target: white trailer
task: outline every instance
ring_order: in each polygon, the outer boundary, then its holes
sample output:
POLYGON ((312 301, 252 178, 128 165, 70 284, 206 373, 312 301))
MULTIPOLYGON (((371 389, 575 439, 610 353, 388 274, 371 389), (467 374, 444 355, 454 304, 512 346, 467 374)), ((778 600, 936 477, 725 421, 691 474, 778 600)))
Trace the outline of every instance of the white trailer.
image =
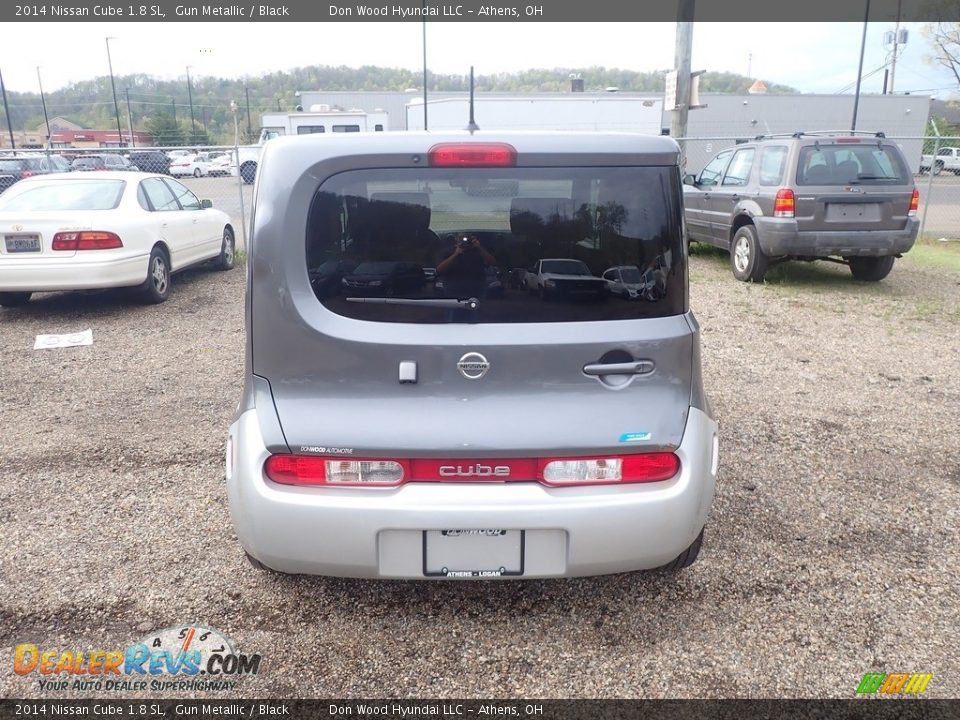
MULTIPOLYGON (((475 96, 474 107, 475 123, 483 130, 536 130, 629 131, 660 135, 663 98, 619 97, 613 94, 600 96, 573 94, 565 97, 544 97, 535 95, 512 97, 493 97, 475 96)), ((464 130, 469 122, 469 100, 465 98, 446 98, 427 102, 427 122, 429 130, 464 130)), ((406 124, 408 130, 424 130, 423 99, 414 99, 406 105, 406 124)))
POLYGON ((231 163, 231 174, 235 176, 239 173, 245 183, 252 183, 256 175, 256 171, 263 145, 273 138, 290 135, 365 132, 380 132, 388 129, 388 113, 381 111, 368 112, 361 110, 344 111, 332 110, 327 106, 312 106, 309 111, 264 113, 261 118, 261 131, 257 145, 241 147, 239 151, 239 160, 231 163))

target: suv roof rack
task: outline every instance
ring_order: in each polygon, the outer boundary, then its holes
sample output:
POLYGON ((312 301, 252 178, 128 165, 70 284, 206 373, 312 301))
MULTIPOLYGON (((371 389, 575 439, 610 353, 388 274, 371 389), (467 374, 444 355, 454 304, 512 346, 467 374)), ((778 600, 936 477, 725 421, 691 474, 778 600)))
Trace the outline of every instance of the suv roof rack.
POLYGON ((861 135, 882 138, 886 137, 885 133, 881 131, 863 131, 841 130, 825 130, 821 131, 799 131, 792 133, 764 134, 758 135, 753 138, 756 140, 789 137, 798 138, 806 136, 852 136, 861 135))

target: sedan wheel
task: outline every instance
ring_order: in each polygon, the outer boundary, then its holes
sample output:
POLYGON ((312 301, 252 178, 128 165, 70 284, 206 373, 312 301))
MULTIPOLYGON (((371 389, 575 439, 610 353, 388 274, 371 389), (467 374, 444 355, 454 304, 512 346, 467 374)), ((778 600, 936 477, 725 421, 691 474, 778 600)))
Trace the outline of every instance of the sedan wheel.
POLYGON ((221 250, 220 254, 215 261, 215 265, 218 270, 229 270, 233 268, 235 263, 235 240, 233 232, 229 226, 224 228, 221 250))
POLYGON ((194 178, 200 178, 202 174, 200 168, 195 168, 193 174, 194 178))
POLYGON ((152 250, 148 266, 147 278, 141 288, 141 294, 144 301, 149 304, 158 304, 163 302, 169 297, 170 283, 170 270, 166 254, 162 249, 156 247, 152 250))

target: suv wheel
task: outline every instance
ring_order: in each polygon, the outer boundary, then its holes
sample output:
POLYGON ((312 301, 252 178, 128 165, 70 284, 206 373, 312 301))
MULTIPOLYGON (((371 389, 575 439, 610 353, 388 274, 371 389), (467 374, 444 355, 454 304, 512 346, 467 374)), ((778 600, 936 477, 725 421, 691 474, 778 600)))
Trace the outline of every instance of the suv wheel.
POLYGON ((851 257, 847 259, 852 274, 855 279, 863 281, 879 281, 885 278, 891 271, 895 260, 895 256, 880 256, 878 257, 851 257))
POLYGON ((744 225, 737 230, 731 243, 730 254, 733 275, 739 280, 743 281, 762 282, 769 265, 767 257, 760 248, 755 228, 751 225, 744 225))
POLYGON ((935 176, 939 175, 942 171, 944 167, 943 161, 937 161, 934 165, 931 173, 935 176))
POLYGON ((0 306, 11 307, 16 307, 24 305, 30 300, 32 293, 30 292, 0 292, 0 306))

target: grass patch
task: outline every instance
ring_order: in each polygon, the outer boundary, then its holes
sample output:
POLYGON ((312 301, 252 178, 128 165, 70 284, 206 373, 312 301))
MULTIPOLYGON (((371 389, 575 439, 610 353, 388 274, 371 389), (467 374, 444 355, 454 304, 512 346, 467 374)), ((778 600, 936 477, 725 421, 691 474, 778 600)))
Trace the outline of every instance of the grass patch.
POLYGON ((925 238, 916 243, 910 251, 904 255, 903 260, 915 266, 932 268, 960 273, 960 242, 955 241, 941 242, 936 239, 925 238))
POLYGON ((235 263, 239 265, 244 265, 247 259, 247 255, 246 251, 242 250, 237 250, 235 253, 235 263))

